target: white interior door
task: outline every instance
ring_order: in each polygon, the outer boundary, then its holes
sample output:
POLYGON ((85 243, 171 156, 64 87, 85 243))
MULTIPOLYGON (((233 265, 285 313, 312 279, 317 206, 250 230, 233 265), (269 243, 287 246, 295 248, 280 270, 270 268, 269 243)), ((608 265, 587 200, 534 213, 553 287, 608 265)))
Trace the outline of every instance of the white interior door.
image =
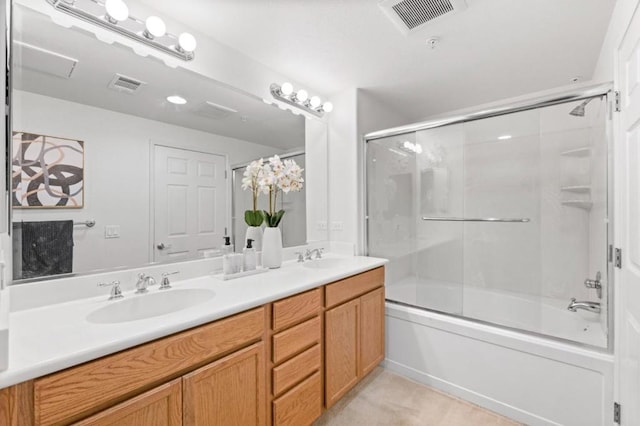
POLYGON ((227 225, 227 189, 225 172, 226 162, 224 156, 156 145, 154 149, 155 166, 154 164, 154 261, 159 261, 185 257, 193 258, 203 251, 221 246, 227 225))
POLYGON ((640 425, 640 11, 636 10, 635 14, 619 48, 617 61, 621 108, 619 119, 619 135, 616 148, 616 181, 619 211, 616 236, 617 244, 622 248, 622 267, 617 276, 616 355, 617 366, 616 370, 618 399, 621 405, 621 425, 640 425))

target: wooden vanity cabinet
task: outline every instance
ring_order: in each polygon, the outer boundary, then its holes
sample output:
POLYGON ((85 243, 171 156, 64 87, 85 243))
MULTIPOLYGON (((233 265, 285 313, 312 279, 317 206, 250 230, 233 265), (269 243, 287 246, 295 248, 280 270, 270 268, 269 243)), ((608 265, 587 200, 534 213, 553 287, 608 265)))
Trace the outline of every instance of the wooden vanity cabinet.
POLYGON ((75 424, 75 426, 139 426, 143 425, 166 426, 182 426, 182 386, 181 379, 176 379, 108 409, 75 424))
POLYGON ((319 288, 272 303, 272 359, 270 371, 271 383, 271 423, 275 426, 296 426, 309 425, 322 414, 323 406, 322 377, 322 300, 323 288, 319 288))
POLYGON ((277 426, 307 426, 320 416, 325 408, 333 405, 384 358, 384 267, 372 270, 262 306, 32 380, 0 390, 0 425, 15 426, 76 425, 87 426, 198 426, 202 425, 277 426))
POLYGON ((253 425, 260 426, 266 425, 266 399, 264 349, 262 342, 239 351, 183 376, 182 380, 183 388, 183 394, 184 426, 204 425, 211 426, 253 425))
POLYGON ((326 289, 325 334, 325 402, 327 409, 333 405, 367 374, 375 368, 384 358, 384 274, 383 267, 328 285, 326 289))

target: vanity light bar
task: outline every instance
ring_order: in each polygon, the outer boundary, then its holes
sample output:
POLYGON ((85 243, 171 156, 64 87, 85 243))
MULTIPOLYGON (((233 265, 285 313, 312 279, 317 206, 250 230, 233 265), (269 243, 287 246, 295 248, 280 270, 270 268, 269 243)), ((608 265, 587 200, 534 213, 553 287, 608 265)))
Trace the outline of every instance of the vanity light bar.
POLYGON ((308 98, 308 94, 305 90, 301 89, 296 92, 293 90, 293 86, 289 83, 283 83, 281 86, 276 83, 272 83, 270 89, 272 96, 276 99, 285 103, 296 107, 306 112, 318 117, 322 117, 325 112, 331 112, 334 106, 329 102, 322 103, 319 97, 315 96, 308 98))
POLYGON ((57 10, 89 23, 111 31, 185 61, 190 61, 194 59, 195 55, 196 40, 190 33, 183 33, 178 36, 165 32, 163 27, 164 23, 157 17, 150 17, 146 22, 129 15, 127 7, 123 0, 108 0, 104 2, 97 0, 46 0, 57 10), (111 10, 112 15, 107 11, 111 10))

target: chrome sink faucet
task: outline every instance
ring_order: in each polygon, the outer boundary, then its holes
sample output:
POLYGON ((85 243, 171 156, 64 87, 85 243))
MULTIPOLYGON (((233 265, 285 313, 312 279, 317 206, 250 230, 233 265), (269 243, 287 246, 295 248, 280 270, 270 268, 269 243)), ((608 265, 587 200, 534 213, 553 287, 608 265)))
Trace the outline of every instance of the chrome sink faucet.
POLYGON ((585 310, 590 312, 599 313, 601 312, 601 307, 600 303, 596 302, 586 301, 578 301, 577 302, 575 298, 571 298, 571 301, 567 308, 569 311, 575 312, 579 309, 585 310))
POLYGON ((138 273, 138 279, 136 285, 136 290, 135 294, 143 294, 148 292, 148 287, 157 284, 155 280, 152 276, 142 273, 138 273))
POLYGON ((114 300, 123 298, 122 292, 120 286, 120 281, 116 280, 110 283, 98 283, 98 286, 103 287, 107 286, 111 286, 112 288, 111 289, 110 296, 108 300, 114 300))
POLYGON ((316 254, 315 259, 321 259, 322 257, 322 253, 324 252, 324 248, 316 248, 312 250, 307 249, 305 253, 304 260, 312 260, 312 256, 314 253, 316 254))

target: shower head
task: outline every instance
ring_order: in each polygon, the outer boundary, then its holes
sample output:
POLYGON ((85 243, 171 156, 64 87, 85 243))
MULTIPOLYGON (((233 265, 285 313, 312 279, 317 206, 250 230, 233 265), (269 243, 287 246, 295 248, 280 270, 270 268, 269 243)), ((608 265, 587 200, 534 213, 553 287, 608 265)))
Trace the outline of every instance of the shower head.
POLYGON ((591 98, 584 101, 579 105, 572 109, 569 114, 573 116, 580 117, 584 117, 585 115, 585 109, 586 105, 594 98, 591 98))

